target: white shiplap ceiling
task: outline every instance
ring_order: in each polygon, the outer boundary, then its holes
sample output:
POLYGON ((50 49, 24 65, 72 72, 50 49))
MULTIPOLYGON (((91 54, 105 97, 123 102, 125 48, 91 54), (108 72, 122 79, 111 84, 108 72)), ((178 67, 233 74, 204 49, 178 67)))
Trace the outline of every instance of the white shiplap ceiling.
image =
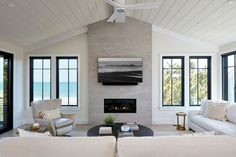
MULTIPOLYGON (((129 12, 129 16, 152 24, 186 36, 217 45, 221 45, 226 43, 231 42, 236 40, 236 1, 234 0, 231 1, 227 0, 156 0, 162 2, 161 8, 157 9, 138 11, 129 12)), ((146 0, 137 0, 138 3, 148 1, 146 0)))
MULTIPOLYGON (((8 42, 19 46, 26 47, 49 38, 58 34, 72 30, 76 28, 87 26, 89 24, 108 18, 111 14, 111 7, 104 2, 104 0, 0 0, 0 40, 8 42)), ((127 0, 126 3, 131 4, 158 1, 162 2, 161 8, 156 9, 132 11, 127 11, 128 16, 147 22, 182 35, 217 45, 221 45, 236 40, 236 3, 228 3, 228 0, 127 0)))
POLYGON ((107 4, 102 0, 0 0, 0 40, 12 43, 13 44, 24 47, 43 40, 56 35, 60 33, 68 31, 75 28, 82 27, 95 22, 105 19, 110 16, 109 9, 107 4))

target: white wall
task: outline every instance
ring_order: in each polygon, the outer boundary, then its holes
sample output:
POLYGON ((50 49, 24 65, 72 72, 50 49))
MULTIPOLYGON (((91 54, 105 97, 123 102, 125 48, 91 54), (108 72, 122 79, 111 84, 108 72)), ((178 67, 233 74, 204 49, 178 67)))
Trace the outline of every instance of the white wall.
MULTIPOLYGON (((189 42, 186 38, 179 37, 175 35, 175 37, 167 35, 161 32, 157 32, 157 31, 153 29, 152 40, 153 47, 152 52, 152 56, 153 60, 152 63, 152 76, 153 82, 152 80, 153 88, 152 93, 153 103, 152 112, 153 117, 152 120, 154 124, 172 124, 176 122, 176 117, 175 113, 178 111, 183 111, 187 112, 190 109, 195 109, 190 107, 189 108, 188 93, 188 75, 185 76, 185 107, 172 109, 174 108, 165 107, 165 108, 161 107, 160 97, 161 97, 160 75, 161 67, 160 63, 161 61, 161 56, 167 55, 172 56, 178 55, 181 56, 185 56, 185 64, 188 60, 188 56, 195 55, 199 55, 212 56, 212 99, 216 99, 219 97, 218 88, 219 88, 218 81, 218 65, 218 52, 210 46, 209 47, 203 46, 197 42, 194 43, 193 41, 189 42)), ((188 67, 185 67, 185 70, 188 71, 188 67)))
POLYGON ((24 84, 23 80, 24 68, 24 58, 23 49, 14 45, 0 41, 0 51, 2 51, 14 54, 14 78, 13 85, 14 83, 13 104, 14 111, 13 116, 13 127, 15 128, 23 124, 25 119, 24 104, 24 96, 25 96, 23 91, 24 87, 23 84, 24 84))
MULTIPOLYGON (((57 43, 28 53, 25 56, 26 60, 25 65, 26 72, 25 70, 25 82, 26 86, 25 90, 26 96, 25 103, 25 107, 27 112, 27 116, 26 123, 32 123, 33 119, 32 120, 31 109, 29 106, 29 56, 71 56, 69 55, 75 56, 79 56, 80 60, 80 97, 80 106, 78 107, 63 107, 62 109, 64 112, 75 113, 77 114, 77 123, 88 123, 88 70, 87 55, 88 51, 87 46, 87 33, 85 33, 74 37, 57 43)), ((55 89, 55 84, 51 87, 55 89)), ((52 98, 55 98, 55 95, 52 95, 52 98)))
POLYGON ((233 52, 231 51, 236 51, 236 41, 234 42, 233 42, 220 46, 219 51, 220 49, 220 54, 224 53, 233 52))

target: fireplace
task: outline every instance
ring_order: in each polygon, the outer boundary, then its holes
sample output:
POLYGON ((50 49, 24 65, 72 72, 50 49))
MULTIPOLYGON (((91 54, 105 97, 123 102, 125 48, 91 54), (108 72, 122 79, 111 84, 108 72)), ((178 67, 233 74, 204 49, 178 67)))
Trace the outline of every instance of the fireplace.
POLYGON ((136 113, 136 99, 104 99, 104 113, 136 113))

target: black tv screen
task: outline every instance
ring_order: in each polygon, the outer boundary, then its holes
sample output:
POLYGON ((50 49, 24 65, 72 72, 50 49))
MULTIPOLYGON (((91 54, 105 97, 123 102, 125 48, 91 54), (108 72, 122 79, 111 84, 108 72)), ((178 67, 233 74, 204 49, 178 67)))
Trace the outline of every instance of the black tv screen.
POLYGON ((142 82, 142 70, 143 62, 142 58, 98 58, 98 82, 109 85, 122 85, 122 84, 126 85, 136 84, 140 82, 142 82))

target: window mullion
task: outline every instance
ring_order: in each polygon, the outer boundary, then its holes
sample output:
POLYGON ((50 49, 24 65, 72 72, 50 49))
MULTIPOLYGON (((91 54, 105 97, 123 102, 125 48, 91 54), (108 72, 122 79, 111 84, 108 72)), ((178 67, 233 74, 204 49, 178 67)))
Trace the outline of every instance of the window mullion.
POLYGON ((173 59, 171 59, 171 106, 173 106, 173 92, 172 94, 173 90, 173 79, 172 81, 173 77, 173 68, 172 70, 173 64, 173 59))
POLYGON ((236 63, 236 55, 234 53, 234 68, 233 66, 234 70, 234 89, 233 87, 234 91, 234 103, 236 100, 236 93, 235 89, 236 79, 236 67, 235 69, 236 63))
POLYGON ((70 92, 70 86, 69 88, 70 84, 70 78, 69 74, 70 76, 69 67, 69 58, 68 61, 68 107, 70 104, 70 100, 69 102, 70 98, 69 92, 70 94, 69 90, 70 92))
POLYGON ((44 68, 43 70, 44 64, 44 59, 42 59, 42 101, 44 98, 44 68))
POLYGON ((198 104, 199 100, 199 59, 197 59, 197 105, 200 105, 198 104))

